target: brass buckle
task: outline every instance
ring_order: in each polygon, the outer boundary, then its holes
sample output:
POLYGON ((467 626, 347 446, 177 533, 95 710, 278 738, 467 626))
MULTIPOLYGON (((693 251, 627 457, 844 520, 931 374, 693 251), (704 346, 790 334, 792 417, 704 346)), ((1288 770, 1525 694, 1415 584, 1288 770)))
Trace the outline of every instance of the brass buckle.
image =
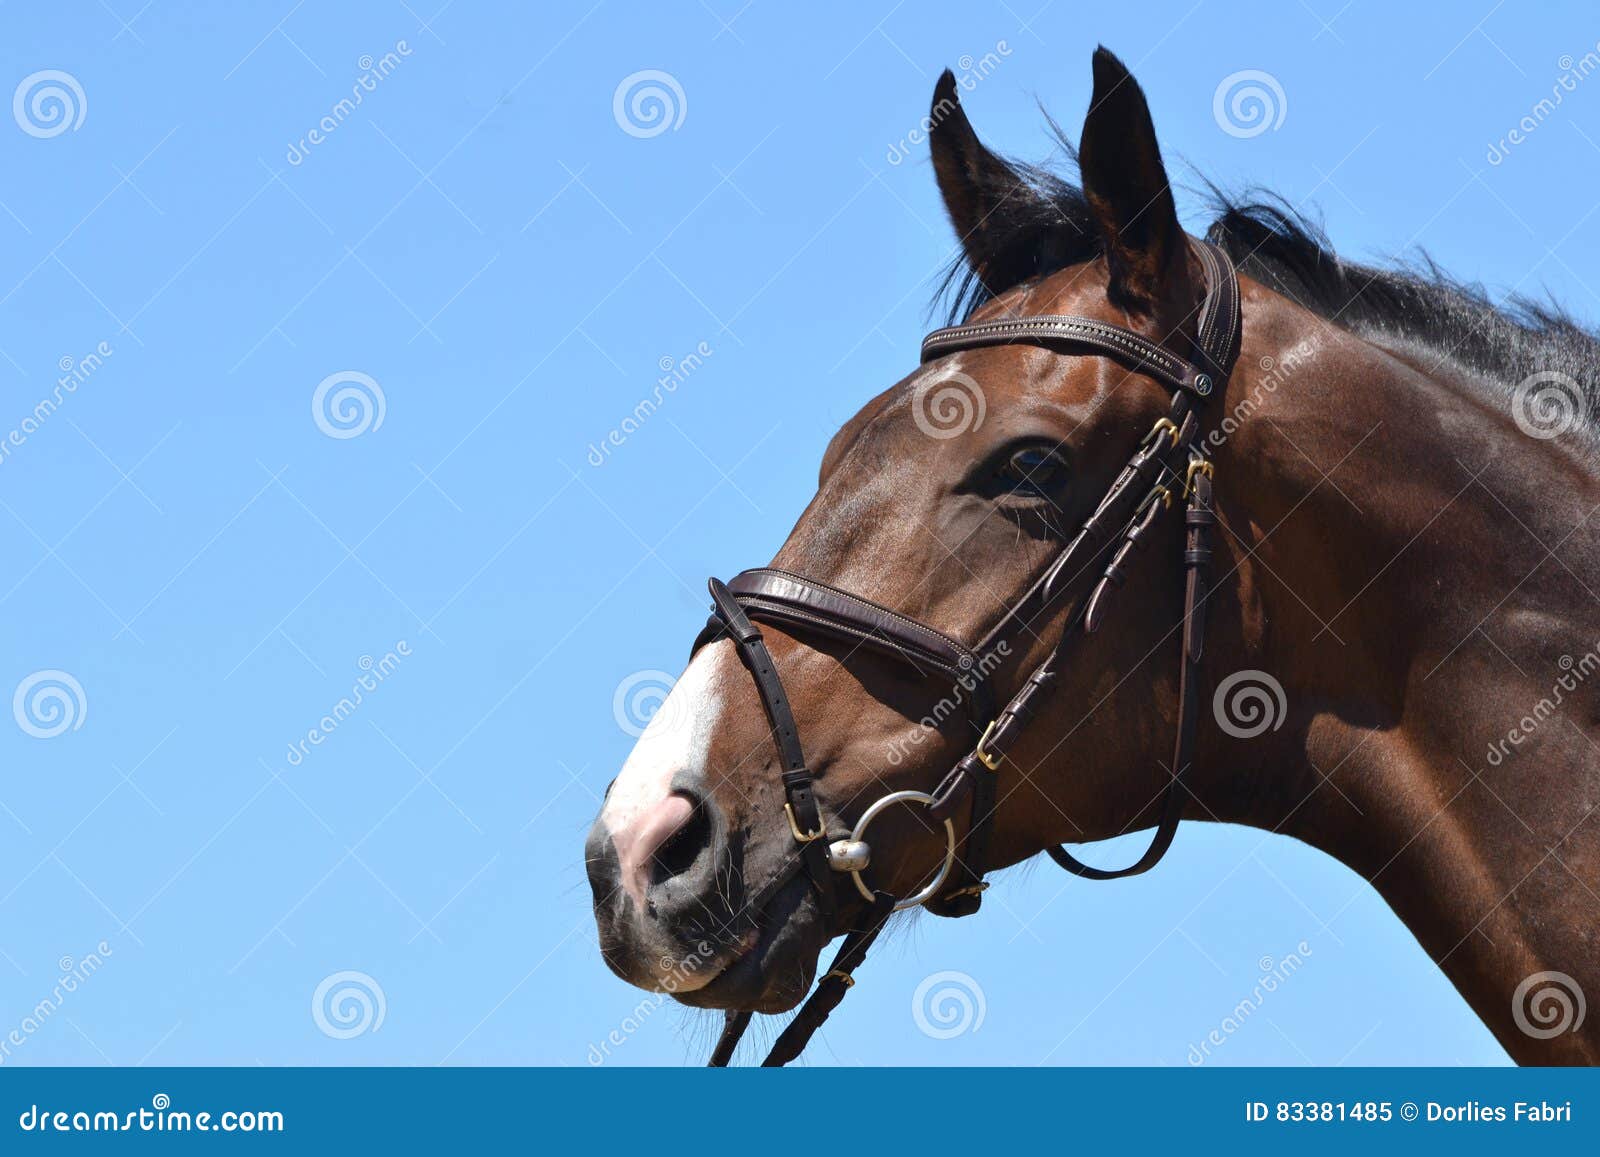
POLYGON ((999 721, 997 718, 989 724, 973 752, 976 757, 989 771, 994 772, 998 770, 1004 758, 1003 754, 992 754, 985 750, 985 746, 993 733, 999 721))
POLYGON ((1149 497, 1148 502, 1152 504, 1157 501, 1161 502, 1164 509, 1170 509, 1173 501, 1172 491, 1166 486, 1157 482, 1153 488, 1149 497))
POLYGON ((1170 433, 1175 448, 1180 430, 1170 418, 1163 417, 1156 422, 1141 444, 1141 449, 1147 447, 1160 438, 1163 433, 1170 433))
POLYGON ((1196 457, 1189 460, 1186 475, 1184 493, 1186 498, 1193 494, 1193 481, 1196 473, 1202 473, 1209 478, 1214 478, 1215 472, 1214 464, 1208 459, 1196 457))
POLYGON ((817 840, 825 835, 825 824, 820 825, 818 830, 808 833, 803 833, 800 829, 792 805, 786 802, 784 808, 792 833, 798 842, 804 844, 817 840))
POLYGON ((829 972, 822 978, 824 982, 829 979, 836 977, 842 981, 846 989, 854 986, 855 980, 851 974, 842 970, 835 969, 829 972))
POLYGON ((990 881, 981 881, 947 893, 945 899, 952 899, 972 895, 980 895, 990 887, 990 881))

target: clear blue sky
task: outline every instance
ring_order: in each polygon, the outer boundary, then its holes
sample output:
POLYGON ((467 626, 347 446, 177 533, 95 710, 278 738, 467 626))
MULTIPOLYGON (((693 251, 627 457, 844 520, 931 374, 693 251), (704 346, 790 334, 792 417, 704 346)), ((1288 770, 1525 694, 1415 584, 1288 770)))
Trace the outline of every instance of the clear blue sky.
MULTIPOLYGON (((1404 5, 1316 0, 1237 13, 1221 2, 1084 6, 1038 0, 933 5, 748 3, 509 5, 406 3, 185 5, 108 1, 8 7, 1 95, 45 69, 70 74, 73 128, 28 105, 0 125, 0 432, 19 431, 0 463, 2 695, 41 672, 67 672, 74 726, 0 727, 0 1032, 22 1035, 3 1063, 576 1064, 640 1002, 598 959, 581 860, 582 837, 632 740, 613 720, 613 692, 634 671, 678 671, 703 613, 702 579, 768 560, 812 491, 824 441, 863 401, 914 365, 931 284, 951 245, 923 148, 889 159, 923 114, 939 69, 997 55, 966 104, 991 144, 1027 158, 1049 151, 1036 98, 1076 133, 1097 42, 1121 54, 1144 84, 1175 173, 1263 183, 1321 212, 1348 254, 1384 258, 1419 242, 1461 277, 1553 295, 1595 319, 1600 78, 1587 79, 1497 165, 1486 156, 1598 36, 1589 6, 1404 5), (1268 71, 1283 90, 1283 123, 1252 138, 1223 132, 1211 107, 1220 80, 1246 68, 1268 71), (311 1009, 319 984, 360 972, 382 989, 383 1022, 347 1039, 323 1031, 311 1009), (642 69, 670 73, 683 119, 655 136, 626 133, 612 109, 619 82, 642 69), (675 360, 705 343, 712 355, 601 467, 587 459, 675 360), (319 383, 348 370, 367 377, 330 385, 384 397, 359 437, 329 438, 312 414, 319 383), (388 652, 359 709, 303 754, 289 751, 388 652), (23 1018, 104 940, 100 967, 30 1030, 23 1018), (93 367, 41 422, 24 426, 66 365, 93 367), (370 65, 385 73, 347 116, 333 111, 370 65)), ((1263 959, 1310 953, 1210 1063, 1502 1063, 1505 1055, 1374 893, 1343 866, 1285 839, 1191 824, 1160 871, 1121 885, 1075 883, 1049 866, 1005 873, 976 920, 921 920, 877 953, 809 1062, 1177 1064, 1253 989, 1263 959), (919 982, 941 970, 967 973, 984 992, 982 1028, 945 1041, 921 1033, 910 1008, 919 982)), ((700 1062, 707 1021, 665 1008, 642 1019, 609 1064, 700 1062)))

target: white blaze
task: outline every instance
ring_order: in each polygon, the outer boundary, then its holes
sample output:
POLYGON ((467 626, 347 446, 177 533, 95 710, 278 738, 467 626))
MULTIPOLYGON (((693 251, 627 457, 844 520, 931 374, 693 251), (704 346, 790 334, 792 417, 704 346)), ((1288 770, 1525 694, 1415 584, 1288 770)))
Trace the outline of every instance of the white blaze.
POLYGON ((716 658, 721 648, 713 644, 698 653, 650 720, 613 785, 600 816, 615 841, 671 793, 673 781, 682 773, 692 780, 705 781, 704 752, 722 701, 716 658))

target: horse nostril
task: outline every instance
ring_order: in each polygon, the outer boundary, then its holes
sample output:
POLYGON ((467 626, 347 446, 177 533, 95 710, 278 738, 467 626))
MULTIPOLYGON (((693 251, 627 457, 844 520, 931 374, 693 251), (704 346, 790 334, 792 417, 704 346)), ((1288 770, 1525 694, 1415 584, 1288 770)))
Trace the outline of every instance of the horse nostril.
POLYGON ((651 859, 650 870, 650 885, 656 886, 689 872, 712 841, 712 825, 705 804, 691 802, 692 810, 688 818, 665 838, 651 859))

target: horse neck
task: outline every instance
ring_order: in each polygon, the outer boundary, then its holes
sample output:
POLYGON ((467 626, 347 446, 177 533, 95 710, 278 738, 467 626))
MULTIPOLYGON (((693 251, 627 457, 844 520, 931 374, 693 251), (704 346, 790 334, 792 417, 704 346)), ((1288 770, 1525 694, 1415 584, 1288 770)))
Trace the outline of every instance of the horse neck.
POLYGON ((1600 1061, 1600 1016, 1577 1032, 1537 1040, 1519 1025, 1512 992, 1529 975, 1556 969, 1600 995, 1600 956, 1578 930, 1593 926, 1600 888, 1600 749, 1594 706, 1600 666, 1600 553, 1587 519, 1600 505, 1595 473, 1571 444, 1536 440, 1518 430, 1505 403, 1421 353, 1373 346, 1257 289, 1247 305, 1246 342, 1235 378, 1215 414, 1218 511, 1223 524, 1208 632, 1207 687, 1242 669, 1266 672, 1282 686, 1287 710, 1278 729, 1240 739, 1204 718, 1193 816, 1241 822, 1295 836, 1334 855, 1374 885, 1515 1058, 1542 1061, 1600 1061))

